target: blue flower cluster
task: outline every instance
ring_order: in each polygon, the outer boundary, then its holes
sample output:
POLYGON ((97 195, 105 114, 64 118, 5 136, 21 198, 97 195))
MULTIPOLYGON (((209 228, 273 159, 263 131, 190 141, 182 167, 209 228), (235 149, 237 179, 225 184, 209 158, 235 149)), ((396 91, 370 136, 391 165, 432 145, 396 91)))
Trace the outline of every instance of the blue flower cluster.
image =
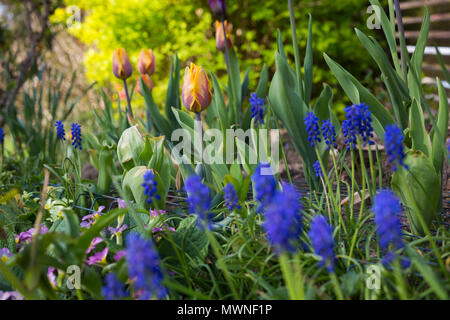
POLYGON ((334 262, 335 258, 334 251, 334 243, 333 232, 332 227, 328 224, 327 220, 324 216, 320 215, 313 218, 308 235, 311 240, 314 250, 317 255, 321 256, 322 260, 318 263, 320 267, 326 267, 328 272, 334 272, 334 262))
POLYGON ((405 157, 403 143, 404 137, 401 129, 397 125, 393 124, 394 125, 389 125, 385 127, 385 133, 384 137, 385 141, 386 152, 388 156, 389 163, 394 164, 393 168, 395 172, 397 169, 397 164, 406 168, 408 167, 403 162, 405 157))
POLYGON ((259 98, 256 93, 252 93, 249 99, 249 100, 251 107, 251 117, 254 118, 254 122, 256 127, 260 124, 264 124, 264 112, 263 108, 264 104, 264 99, 259 98))
MULTIPOLYGON (((196 175, 191 175, 186 179, 185 184, 185 189, 188 195, 187 200, 189 206, 190 212, 198 215, 200 221, 204 221, 210 229, 213 216, 210 211, 211 203, 210 191, 208 187, 201 182, 201 178, 196 175)), ((202 226, 200 223, 199 225, 201 228, 202 226)))
POLYGON ((261 163, 256 167, 254 172, 251 178, 252 178, 255 194, 255 199, 259 202, 259 206, 256 211, 258 213, 262 212, 263 208, 272 201, 272 199, 276 191, 277 184, 273 174, 271 174, 270 164, 265 163, 261 163))
POLYGON ((345 107, 346 119, 342 124, 342 129, 345 139, 345 143, 348 149, 355 149, 357 142, 357 136, 360 136, 364 145, 369 144, 374 144, 371 140, 373 137, 373 129, 371 123, 372 122, 371 113, 369 110, 369 106, 364 103, 354 105, 345 107))
POLYGON ((63 123, 60 121, 56 121, 55 125, 56 129, 57 138, 60 140, 66 140, 65 135, 65 131, 63 123))
POLYGON ((296 250, 295 242, 299 241, 302 229, 302 213, 301 215, 302 206, 300 202, 300 195, 295 188, 295 187, 289 184, 285 184, 282 191, 277 191, 274 196, 270 204, 266 207, 263 228, 267 233, 268 241, 274 246, 276 254, 279 254, 285 251, 292 252, 296 250))
POLYGON ((120 300, 128 297, 128 295, 124 288, 124 286, 117 277, 114 273, 108 273, 105 279, 106 280, 106 284, 104 285, 102 289, 102 293, 103 297, 107 300, 120 300))
POLYGON ((320 177, 321 175, 323 178, 323 172, 321 167, 320 162, 318 159, 313 165, 313 166, 315 173, 316 177, 320 177))
POLYGON ((82 151, 82 147, 81 143, 82 141, 81 134, 81 125, 80 125, 76 123, 72 123, 71 129, 72 139, 72 144, 76 150, 77 148, 82 151))
POLYGON ((329 119, 324 121, 321 128, 326 145, 328 150, 331 147, 337 148, 335 127, 329 119))
POLYGON ((0 128, 0 145, 3 145, 4 143, 4 133, 3 128, 0 128))
POLYGON ((401 238, 402 228, 398 214, 402 212, 402 207, 398 199, 391 190, 380 190, 375 197, 372 209, 374 213, 375 217, 374 219, 379 240, 379 244, 382 250, 389 251, 385 258, 387 264, 396 256, 392 252, 403 247, 404 245, 401 238))
POLYGON ((150 170, 147 170, 143 176, 143 181, 142 185, 144 188, 144 194, 148 196, 147 201, 148 204, 152 203, 153 198, 158 199, 156 200, 160 199, 160 195, 156 194, 157 192, 157 182, 155 179, 154 173, 150 170))
POLYGON ((239 199, 238 199, 236 191, 234 187, 231 183, 228 183, 224 188, 224 194, 225 204, 230 211, 235 210, 233 209, 241 210, 242 208, 239 204, 239 199))
POLYGON ((158 254, 154 247, 152 240, 144 239, 138 234, 134 233, 130 233, 126 240, 126 259, 128 267, 128 273, 130 278, 134 281, 133 286, 140 294, 139 298, 143 300, 147 300, 154 296, 160 299, 167 295, 168 291, 163 285, 163 274, 160 265, 160 259, 158 254))
POLYGON ((308 112, 305 118, 304 117, 304 122, 308 136, 308 140, 313 148, 317 143, 321 141, 321 137, 320 139, 321 134, 319 126, 319 119, 315 116, 313 112, 308 112))

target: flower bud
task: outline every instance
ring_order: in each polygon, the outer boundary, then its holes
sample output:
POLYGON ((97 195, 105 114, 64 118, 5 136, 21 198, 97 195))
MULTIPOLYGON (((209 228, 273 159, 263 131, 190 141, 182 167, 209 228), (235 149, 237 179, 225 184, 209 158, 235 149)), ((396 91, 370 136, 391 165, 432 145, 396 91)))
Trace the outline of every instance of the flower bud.
POLYGON ((226 13, 226 7, 225 0, 209 0, 209 4, 212 11, 215 16, 220 18, 221 17, 225 17, 226 13))
POLYGON ((137 67, 140 74, 146 74, 151 75, 154 73, 155 69, 155 65, 156 61, 152 49, 143 49, 140 53, 139 55, 137 67))
POLYGON ((129 78, 132 74, 132 67, 130 61, 126 52, 124 48, 119 48, 114 51, 113 56, 113 72, 116 77, 120 79, 125 79, 129 78))
POLYGON ((184 106, 190 111, 198 113, 206 109, 210 104, 212 100, 211 85, 209 80, 205 71, 202 67, 198 66, 191 62, 190 66, 185 68, 185 72, 183 85, 182 90, 182 98, 184 106))
POLYGON ((216 43, 217 49, 221 51, 225 51, 226 47, 224 36, 223 25, 225 25, 225 30, 226 36, 228 43, 228 48, 231 49, 232 45, 231 37, 230 32, 230 28, 226 20, 223 24, 221 22, 217 21, 216 22, 216 43))
MULTIPOLYGON (((149 75, 147 74, 141 74, 141 76, 145 84, 148 88, 151 91, 153 88, 153 84, 151 80, 149 75)), ((136 86, 137 90, 137 92, 141 95, 143 95, 143 90, 141 86, 141 83, 139 78, 137 78, 136 86)))

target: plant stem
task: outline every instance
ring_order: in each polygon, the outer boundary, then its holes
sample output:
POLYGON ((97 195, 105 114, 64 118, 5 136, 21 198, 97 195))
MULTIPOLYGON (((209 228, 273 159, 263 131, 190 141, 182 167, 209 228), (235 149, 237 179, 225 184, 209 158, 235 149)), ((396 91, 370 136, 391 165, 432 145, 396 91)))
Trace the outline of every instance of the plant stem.
POLYGON ((343 294, 341 289, 340 286, 338 279, 335 273, 336 272, 331 272, 330 275, 331 280, 333 284, 334 290, 339 301, 340 300, 344 300, 343 294))
POLYGON ((294 276, 290 266, 289 257, 287 252, 282 252, 279 257, 279 261, 282 272, 288 292, 290 300, 304 300, 304 296, 303 285, 297 292, 296 287, 296 281, 302 282, 302 278, 301 271, 298 275, 298 279, 294 280, 294 276))
POLYGON ((126 95, 127 102, 128 106, 127 111, 127 115, 129 115, 129 120, 131 125, 131 121, 130 120, 134 118, 132 109, 131 104, 130 98, 127 85, 126 79, 123 79, 124 88, 126 95))

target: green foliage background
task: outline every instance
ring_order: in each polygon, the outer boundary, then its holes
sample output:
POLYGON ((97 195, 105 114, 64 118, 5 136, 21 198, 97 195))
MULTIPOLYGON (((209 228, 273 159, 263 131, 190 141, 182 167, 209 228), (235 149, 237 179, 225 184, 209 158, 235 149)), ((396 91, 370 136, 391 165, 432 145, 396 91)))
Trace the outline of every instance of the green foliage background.
MULTIPOLYGON (((216 50, 214 18, 210 11, 207 0, 65 0, 67 6, 74 5, 83 9, 83 22, 69 28, 69 32, 88 45, 84 60, 88 80, 97 80, 100 85, 107 86, 119 82, 113 77, 111 61, 113 50, 118 47, 125 47, 135 68, 133 77, 137 77, 136 63, 139 51, 143 48, 153 48, 157 61, 157 71, 152 77, 155 87, 154 92, 155 100, 160 103, 165 99, 165 93, 170 65, 170 55, 177 51, 183 67, 191 60, 217 74, 223 82, 226 69, 222 54, 216 50)), ((336 81, 323 60, 323 52, 334 58, 359 79, 368 78, 370 58, 362 48, 352 28, 357 27, 367 32, 366 21, 369 16, 366 12, 369 2, 360 0, 303 0, 294 2, 297 22, 297 31, 300 45, 303 49, 306 45, 308 17, 307 13, 311 13, 313 17, 314 80, 313 97, 317 97, 322 87, 322 82, 327 82, 336 89, 336 81)), ((242 73, 251 66, 250 89, 254 91, 259 72, 265 62, 274 72, 274 56, 277 28, 281 30, 287 53, 293 58, 290 33, 289 16, 287 1, 279 0, 227 0, 228 14, 233 26, 233 40, 240 59, 242 73)), ((65 22, 68 15, 63 8, 54 13, 53 22, 65 22)), ((335 91, 340 106, 348 100, 340 93, 335 91)), ((377 30, 368 32, 376 36, 377 30)))

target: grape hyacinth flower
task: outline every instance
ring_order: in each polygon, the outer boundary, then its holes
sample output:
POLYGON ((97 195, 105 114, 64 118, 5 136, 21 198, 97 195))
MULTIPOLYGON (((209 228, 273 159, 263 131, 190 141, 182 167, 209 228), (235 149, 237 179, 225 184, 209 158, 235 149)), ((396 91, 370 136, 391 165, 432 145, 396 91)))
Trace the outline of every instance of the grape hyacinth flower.
POLYGON ((63 123, 60 121, 56 121, 55 125, 56 129, 57 138, 62 141, 65 140, 66 140, 65 135, 65 131, 63 123))
POLYGON ((168 293, 166 288, 162 285, 163 279, 163 274, 160 265, 160 259, 158 254, 154 247, 152 240, 142 238, 139 234, 133 233, 128 235, 126 242, 126 261, 127 261, 129 277, 134 281, 133 286, 137 292, 141 290, 140 299, 146 300, 155 295, 158 299, 162 299, 168 293))
POLYGON ((402 228, 398 214, 402 212, 402 207, 398 199, 391 190, 380 190, 375 197, 372 209, 374 213, 375 217, 374 219, 381 249, 387 251, 384 261, 387 264, 391 262, 395 256, 394 251, 403 247, 404 245, 401 238, 402 228))
POLYGON ((80 125, 76 123, 72 123, 71 129, 72 137, 72 144, 76 150, 77 148, 82 151, 82 147, 81 143, 82 141, 81 134, 81 125, 80 125))
POLYGON ((318 160, 313 164, 313 168, 315 172, 316 177, 320 177, 322 176, 323 178, 323 173, 320 163, 320 161, 318 160))
POLYGON ((185 184, 185 189, 188 194, 187 201, 189 205, 190 212, 198 215, 200 221, 202 221, 206 223, 208 227, 211 227, 212 215, 210 211, 211 204, 210 191, 208 187, 201 182, 201 178, 196 175, 191 175, 186 179, 185 184))
POLYGON ((401 129, 396 125, 395 124, 386 126, 384 138, 385 138, 385 145, 389 163, 394 164, 393 170, 396 171, 397 169, 397 164, 407 169, 407 166, 403 162, 405 157, 403 143, 404 137, 401 129))
POLYGON ((319 267, 326 267, 327 271, 330 273, 334 271, 334 262, 335 258, 334 251, 334 245, 333 232, 332 227, 328 224, 327 220, 324 216, 320 215, 313 218, 308 235, 311 240, 315 253, 323 259, 319 263, 319 267))
POLYGON ((3 145, 4 143, 4 133, 3 128, 0 127, 0 145, 3 145))
POLYGON ((103 297, 107 300, 118 300, 123 299, 128 297, 128 295, 123 285, 114 273, 108 273, 105 279, 106 281, 105 285, 102 289, 102 293, 103 297))
POLYGON ((263 175, 264 171, 270 170, 270 165, 267 163, 261 163, 256 167, 254 172, 252 176, 253 185, 255 192, 255 199, 259 202, 259 206, 256 211, 258 213, 262 212, 263 208, 271 202, 275 194, 277 185, 275 178, 272 174, 264 174, 263 175))
POLYGON ((254 120, 255 126, 258 127, 258 125, 264 124, 264 112, 263 108, 264 104, 264 99, 259 98, 256 93, 252 93, 250 96, 249 100, 251 107, 251 116, 254 120))
POLYGON ((354 105, 345 107, 346 118, 343 122, 342 126, 342 130, 345 138, 345 144, 347 145, 347 149, 355 149, 357 142, 357 136, 359 135, 363 141, 363 145, 370 144, 374 144, 371 140, 373 137, 373 129, 371 123, 372 119, 371 117, 371 113, 368 108, 370 107, 364 103, 354 105))
POLYGON ((321 128, 325 142, 328 150, 330 147, 337 148, 335 127, 329 119, 324 121, 321 128))
POLYGON ((235 209, 240 210, 243 208, 238 204, 239 200, 236 191, 234 187, 231 183, 227 183, 227 184, 224 188, 224 194, 225 204, 230 211, 234 210, 235 209))
POLYGON ((319 119, 315 116, 313 112, 308 112, 304 119, 304 123, 308 134, 308 140, 311 144, 312 147, 315 147, 316 143, 320 142, 321 140, 320 135, 321 135, 318 122, 319 119))
POLYGON ((268 241, 274 246, 276 254, 280 254, 285 251, 292 252, 296 250, 295 242, 299 241, 302 228, 302 216, 301 214, 302 206, 300 202, 300 195, 293 185, 285 184, 282 191, 277 191, 272 201, 267 207, 265 211, 263 227, 267 234, 268 241))
POLYGON ((154 173, 150 170, 147 170, 143 177, 144 182, 143 180, 142 186, 144 187, 144 194, 147 195, 147 203, 150 204, 152 203, 152 198, 154 198, 158 200, 160 199, 160 195, 156 194, 158 190, 157 189, 157 182, 155 179, 154 173))

